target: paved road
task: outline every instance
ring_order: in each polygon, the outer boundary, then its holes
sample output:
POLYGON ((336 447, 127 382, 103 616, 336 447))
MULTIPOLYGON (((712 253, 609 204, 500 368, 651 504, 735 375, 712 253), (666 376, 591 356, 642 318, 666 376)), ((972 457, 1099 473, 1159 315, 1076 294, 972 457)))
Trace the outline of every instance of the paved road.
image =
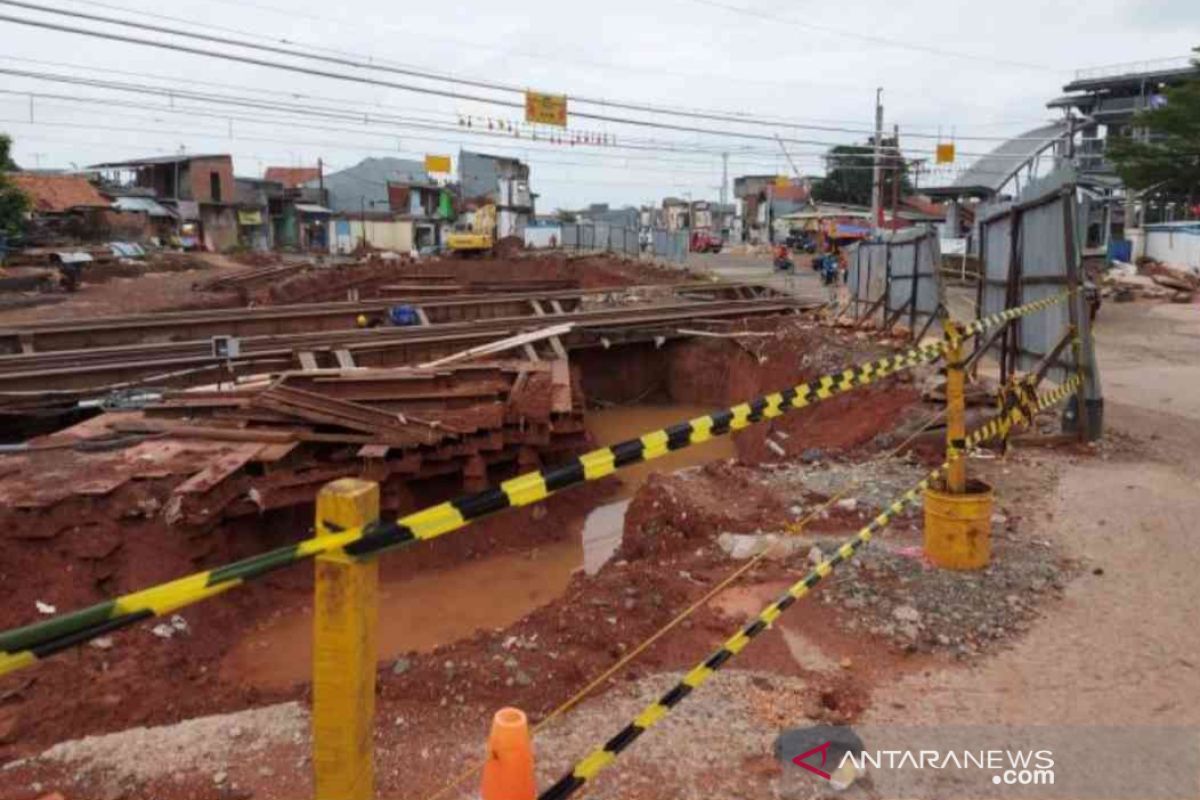
POLYGON ((707 271, 727 281, 761 281, 769 284, 779 290, 807 299, 826 300, 826 293, 817 275, 808 266, 808 256, 801 257, 795 275, 787 275, 774 270, 770 257, 765 255, 723 252, 716 254, 689 253, 687 263, 689 268, 707 271))

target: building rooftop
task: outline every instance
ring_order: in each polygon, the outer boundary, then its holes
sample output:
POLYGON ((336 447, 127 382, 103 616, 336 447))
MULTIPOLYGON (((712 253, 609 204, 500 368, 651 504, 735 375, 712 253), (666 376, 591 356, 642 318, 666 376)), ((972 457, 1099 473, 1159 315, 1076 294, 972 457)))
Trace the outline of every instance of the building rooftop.
POLYGON ((1075 74, 1075 79, 1063 87, 1065 92, 1084 91, 1094 91, 1127 86, 1139 87, 1144 84, 1173 83, 1183 79, 1200 76, 1200 69, 1195 66, 1187 55, 1150 61, 1129 62, 1078 70, 1075 74))
POLYGON ((13 173, 11 177, 15 185, 29 197, 35 210, 45 213, 60 213, 79 208, 111 208, 112 202, 105 197, 82 175, 33 173, 13 173))
POLYGON ((263 180, 280 183, 286 188, 291 189, 301 188, 310 181, 318 181, 322 175, 319 167, 273 167, 266 167, 263 180))
POLYGON ((91 165, 89 169, 107 169, 134 168, 161 165, 169 165, 179 163, 185 163, 196 160, 225 159, 231 159, 230 154, 180 154, 172 155, 103 163, 91 165))

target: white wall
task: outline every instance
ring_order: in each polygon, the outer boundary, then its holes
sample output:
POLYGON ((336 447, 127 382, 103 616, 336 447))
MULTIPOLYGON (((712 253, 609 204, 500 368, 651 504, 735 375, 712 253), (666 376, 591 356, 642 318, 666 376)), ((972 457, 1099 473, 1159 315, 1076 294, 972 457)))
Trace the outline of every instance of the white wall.
POLYGON ((1145 226, 1144 231, 1144 251, 1146 256, 1170 266, 1187 269, 1200 273, 1200 222, 1168 223, 1145 226))
POLYGON ((562 226, 554 225, 552 226, 526 226, 524 233, 525 247, 542 249, 562 245, 562 226), (553 238, 554 244, 550 243, 553 238))

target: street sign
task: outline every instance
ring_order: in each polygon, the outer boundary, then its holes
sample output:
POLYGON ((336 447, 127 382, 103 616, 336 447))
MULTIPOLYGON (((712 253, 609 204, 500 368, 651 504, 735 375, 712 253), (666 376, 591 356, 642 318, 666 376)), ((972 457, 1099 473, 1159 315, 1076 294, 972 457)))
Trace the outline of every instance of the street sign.
POLYGON ((425 170, 430 173, 451 173, 451 157, 447 155, 437 155, 427 154, 425 157, 425 170))
POLYGON ((567 95, 545 94, 526 90, 525 99, 525 120, 529 123, 543 124, 563 127, 567 126, 567 95))
POLYGON ((939 143, 936 147, 936 164, 944 164, 953 163, 955 160, 955 143, 939 143))

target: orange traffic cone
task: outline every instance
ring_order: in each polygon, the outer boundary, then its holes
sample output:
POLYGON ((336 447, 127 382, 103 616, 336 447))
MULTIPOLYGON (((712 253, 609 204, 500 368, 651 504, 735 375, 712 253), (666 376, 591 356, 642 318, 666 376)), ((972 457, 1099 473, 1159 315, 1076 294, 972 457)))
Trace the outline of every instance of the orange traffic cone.
POLYGON ((488 759, 483 772, 481 792, 482 800, 534 800, 536 793, 531 742, 526 714, 515 708, 502 708, 494 716, 488 742, 488 759))

